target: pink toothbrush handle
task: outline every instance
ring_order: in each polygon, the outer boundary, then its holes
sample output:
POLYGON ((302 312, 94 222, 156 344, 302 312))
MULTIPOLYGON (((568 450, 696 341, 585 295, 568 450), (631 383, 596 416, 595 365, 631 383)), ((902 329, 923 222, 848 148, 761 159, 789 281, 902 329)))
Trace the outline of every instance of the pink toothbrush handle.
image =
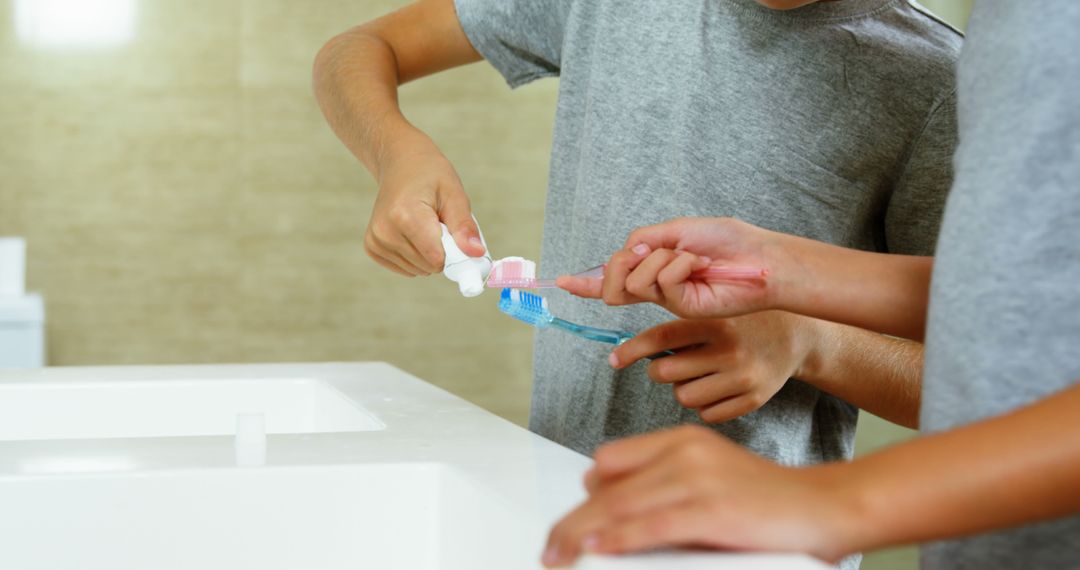
POLYGON ((695 272, 690 277, 697 279, 704 280, 709 282, 716 281, 739 280, 763 280, 768 274, 768 270, 760 268, 711 266, 695 272))
MULTIPOLYGON (((763 280, 768 274, 768 270, 760 268, 728 266, 711 266, 694 272, 691 277, 698 280, 713 281, 748 280, 763 280)), ((573 277, 602 279, 605 265, 600 265, 572 275, 573 277)), ((539 280, 540 287, 554 286, 554 280, 539 280)))

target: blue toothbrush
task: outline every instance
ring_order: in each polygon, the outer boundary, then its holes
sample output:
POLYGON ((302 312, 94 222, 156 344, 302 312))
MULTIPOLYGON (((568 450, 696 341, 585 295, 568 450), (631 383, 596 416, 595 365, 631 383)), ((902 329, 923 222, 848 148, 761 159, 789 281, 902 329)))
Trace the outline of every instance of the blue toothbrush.
MULTIPOLYGON (((634 337, 634 333, 599 328, 576 324, 556 317, 550 313, 546 298, 526 291, 515 289, 503 289, 500 296, 499 307, 500 311, 521 321, 539 328, 553 327, 585 339, 600 342, 617 346, 634 337)), ((671 351, 665 351, 649 357, 651 359, 675 354, 671 351)))

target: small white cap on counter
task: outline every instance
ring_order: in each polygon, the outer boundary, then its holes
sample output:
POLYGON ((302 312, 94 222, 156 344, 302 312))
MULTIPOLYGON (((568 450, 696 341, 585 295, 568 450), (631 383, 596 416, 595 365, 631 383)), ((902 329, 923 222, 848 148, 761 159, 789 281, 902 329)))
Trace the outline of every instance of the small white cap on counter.
POLYGON ((267 439, 265 424, 265 415, 261 413, 243 413, 236 416, 235 452, 237 466, 248 467, 265 466, 266 458, 267 439))

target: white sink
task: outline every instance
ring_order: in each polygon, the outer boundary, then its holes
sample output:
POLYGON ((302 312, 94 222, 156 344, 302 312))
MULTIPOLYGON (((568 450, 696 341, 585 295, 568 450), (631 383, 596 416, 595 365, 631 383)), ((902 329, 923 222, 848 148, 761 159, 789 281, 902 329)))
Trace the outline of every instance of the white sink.
POLYGON ((508 551, 535 557, 535 529, 449 468, 435 464, 406 464, 185 471, 69 477, 28 477, 0 482, 0 568, 27 570, 203 569, 208 568, 276 570, 399 569, 403 570, 472 569, 507 559, 508 551), (493 541, 492 528, 500 529, 493 541))
POLYGON ((271 379, 224 379, 109 382, 29 383, 0 385, 0 441, 232 435, 236 429, 236 418, 238 414, 259 413, 265 416, 267 434, 284 434, 372 431, 384 429, 384 423, 321 379, 271 379))
MULTIPOLYGON (((384 363, 83 368, 0 371, 0 570, 78 569, 321 570, 527 570, 540 568, 539 557, 549 527, 585 496, 580 482, 590 459, 529 432, 384 363), (242 438, 236 433, 239 414, 262 414, 270 437, 242 438)), ((827 567, 806 557, 660 552, 641 557, 587 558, 578 565, 581 570, 730 570, 749 567, 780 570, 821 570, 827 567)))

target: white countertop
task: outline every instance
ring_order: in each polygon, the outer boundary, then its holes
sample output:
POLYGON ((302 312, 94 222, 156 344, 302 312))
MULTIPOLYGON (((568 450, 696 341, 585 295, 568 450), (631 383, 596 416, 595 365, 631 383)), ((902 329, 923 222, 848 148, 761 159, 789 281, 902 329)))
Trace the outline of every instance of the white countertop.
MULTIPOLYGON (((0 372, 0 505, 0 569, 83 568, 282 568, 539 568, 539 554, 550 524, 583 498, 580 480, 591 461, 384 363, 62 368, 0 372), (235 412, 266 411, 268 432, 262 467, 238 467, 233 429, 235 412)), ((828 567, 802 556, 654 553, 646 556, 584 559, 579 569, 730 568, 820 569, 828 567)))

